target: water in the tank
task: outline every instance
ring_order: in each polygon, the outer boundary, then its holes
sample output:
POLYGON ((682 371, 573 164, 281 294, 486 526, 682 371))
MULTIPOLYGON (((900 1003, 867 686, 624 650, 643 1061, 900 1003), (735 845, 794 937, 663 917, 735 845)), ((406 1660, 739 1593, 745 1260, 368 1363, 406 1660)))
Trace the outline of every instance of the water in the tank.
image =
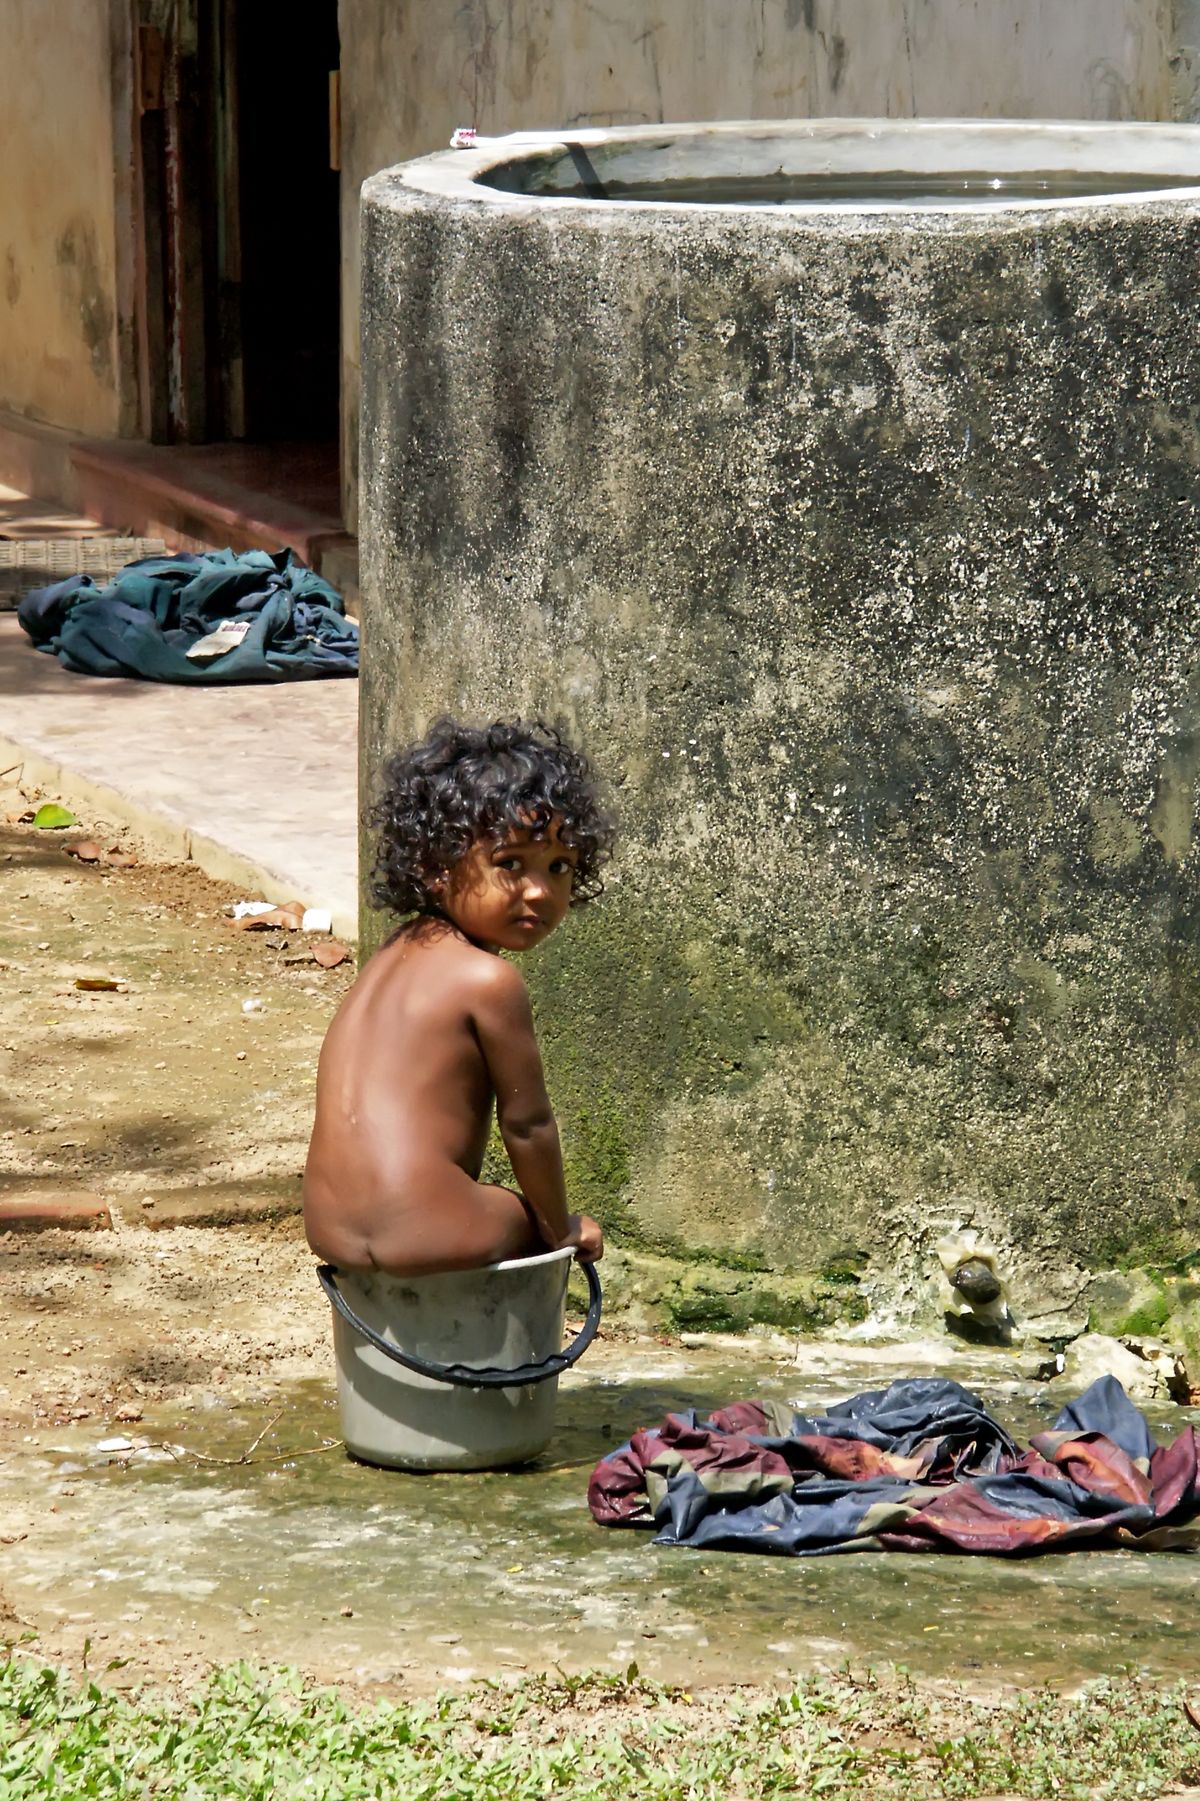
MULTIPOLYGON (((1141 194, 1200 186, 1200 175, 1063 170, 1025 171, 1000 175, 982 170, 921 173, 894 171, 715 176, 627 181, 606 178, 602 163, 581 169, 578 157, 573 166, 559 162, 528 190, 532 194, 567 198, 737 206, 890 206, 920 208, 970 207, 1037 201, 1080 201, 1114 195, 1141 194)), ((493 176, 484 179, 504 186, 493 176)))

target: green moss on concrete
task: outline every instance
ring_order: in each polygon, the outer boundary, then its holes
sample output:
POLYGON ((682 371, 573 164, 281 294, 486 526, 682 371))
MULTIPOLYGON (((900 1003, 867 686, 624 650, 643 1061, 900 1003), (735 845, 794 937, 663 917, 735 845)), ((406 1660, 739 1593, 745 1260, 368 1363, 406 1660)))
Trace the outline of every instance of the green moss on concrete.
POLYGON ((849 1249, 827 1257, 819 1272, 826 1282, 848 1285, 856 1285, 869 1264, 869 1253, 856 1249, 849 1249))
MULTIPOLYGON (((608 1231, 630 1247, 684 1259, 715 1258, 761 1267, 763 1251, 745 1252, 712 1229, 705 1196, 671 1220, 646 1208, 639 1173, 655 1163, 664 1098, 684 1092, 699 1111, 712 1097, 743 1093, 755 1084, 769 1050, 799 1038, 797 1008, 785 990, 750 978, 735 949, 714 943, 700 906, 695 920, 680 893, 668 919, 614 893, 566 924, 537 957, 526 964, 549 1085, 559 1120, 572 1207, 594 1213, 608 1231)), ((710 1148, 714 1195, 722 1181, 722 1146, 710 1148)))
POLYGON ((1153 1274, 1167 1280, 1190 1276, 1200 1269, 1200 1250, 1192 1243, 1188 1249, 1168 1261, 1160 1261, 1153 1266, 1153 1274))
POLYGON ((493 1117, 479 1177, 484 1182, 511 1187, 515 1184, 512 1168, 497 1125, 493 1117))
MULTIPOLYGON (((600 1267, 608 1316, 627 1319, 643 1328, 664 1328, 671 1331, 742 1332, 759 1325, 791 1331, 814 1331, 856 1322, 866 1316, 866 1303, 854 1289, 817 1277, 780 1277, 764 1271, 741 1271, 710 1264, 688 1266, 672 1259, 616 1248, 608 1253, 600 1267)), ((571 1297, 582 1307, 587 1293, 581 1275, 572 1272, 571 1297)))
POLYGON ((1200 1252, 1198 1248, 1195 1224, 1165 1225, 1148 1225, 1134 1218, 1123 1229, 1116 1227, 1097 1240, 1091 1261, 1098 1269, 1110 1264, 1115 1268, 1132 1273, 1148 1271, 1162 1275, 1183 1272, 1200 1264, 1200 1252))
MULTIPOLYGON (((1200 1387, 1200 1282, 1186 1274, 1182 1280, 1175 1273, 1168 1273, 1164 1280, 1164 1294, 1170 1311, 1161 1331, 1161 1336, 1182 1351, 1187 1371, 1193 1388, 1200 1387)), ((1189 1268, 1195 1269, 1197 1259, 1193 1257, 1189 1268)))
POLYGON ((665 1322, 676 1330, 741 1332, 756 1324, 798 1331, 812 1331, 865 1318, 866 1308, 860 1297, 821 1279, 750 1276, 709 1266, 686 1269, 661 1299, 665 1322))
POLYGON ((1200 1280, 1159 1269, 1103 1270, 1092 1281, 1087 1291, 1088 1329, 1119 1338, 1146 1338, 1163 1340, 1181 1352, 1193 1387, 1200 1384, 1200 1280))
POLYGON ((1170 1313, 1170 1303, 1163 1282, 1145 1270, 1113 1270, 1102 1272, 1094 1278, 1087 1291, 1088 1329, 1111 1336, 1156 1336, 1161 1332, 1170 1313))
POLYGON ((636 1238, 635 1219, 628 1205, 631 1123, 629 1112, 606 1084, 601 1084, 570 1112, 563 1135, 563 1154, 568 1196, 573 1211, 591 1213, 611 1232, 619 1232, 624 1239, 636 1238))
MULTIPOLYGON (((822 934, 785 946, 722 927, 708 891, 676 880, 667 912, 625 884, 567 923, 542 952, 526 961, 552 1097, 559 1117, 572 1206, 596 1214, 614 1240, 641 1252, 732 1267, 814 1273, 854 1286, 879 1208, 914 1208, 951 1178, 977 1192, 1004 1192, 1011 1236, 1045 1238, 1048 1210, 1074 1257, 1103 1264, 1166 1265, 1195 1244, 1195 1226, 1168 1226, 1122 1201, 1134 1159, 1151 1155, 1146 1135, 1135 1148, 1114 1131, 1103 1089, 1089 1074, 1085 1097, 1069 1094, 1066 1064, 1084 1056, 1056 968, 1014 952, 1004 987, 949 930, 935 930, 938 908, 822 923, 822 934), (1059 1193, 1089 1173, 1090 1188, 1105 1199, 1087 1213, 1059 1193), (1033 1107, 1034 1129, 1015 1133, 1011 1122, 1033 1107), (1056 1067, 1047 1075, 1047 1044, 1056 1044, 1056 1067)), ((1006 919, 1061 907, 1057 875, 996 868, 994 903, 1006 919)))
POLYGON ((1155 1298, 1128 1314, 1117 1330, 1118 1336, 1156 1336, 1161 1333, 1170 1315, 1170 1307, 1165 1294, 1159 1294, 1155 1298))
POLYGON ((1188 1299, 1177 1298, 1162 1335, 1183 1352, 1185 1363, 1193 1388, 1200 1387, 1200 1296, 1194 1295, 1188 1299))
POLYGON ((573 1174, 598 1216, 630 1246, 687 1259, 741 1260, 799 1273, 829 1268, 843 1248, 867 1245, 880 1212, 914 1211, 949 1182, 969 1194, 1002 1197, 1009 1232, 1045 1243, 1048 1223, 1072 1256, 1084 1262, 1165 1264, 1195 1243, 1195 1224, 1169 1225, 1134 1204, 1136 1165, 1164 1161, 1148 1115, 1136 1143, 1114 1122, 1105 1084, 1083 1068, 1088 1039, 1058 968, 1020 957, 1011 924, 1042 910, 1076 926, 1048 868, 1040 879, 997 874, 997 939, 1011 938, 1008 986, 1003 992, 977 949, 950 932, 950 902, 812 925, 788 943, 769 942, 755 930, 731 939, 713 913, 711 894, 675 881, 668 915, 623 887, 565 928, 530 967, 551 1085, 573 1174), (613 1192, 614 1140, 629 1171, 627 1190, 613 1192), (1087 1206, 1067 1197, 1086 1186, 1087 1206))

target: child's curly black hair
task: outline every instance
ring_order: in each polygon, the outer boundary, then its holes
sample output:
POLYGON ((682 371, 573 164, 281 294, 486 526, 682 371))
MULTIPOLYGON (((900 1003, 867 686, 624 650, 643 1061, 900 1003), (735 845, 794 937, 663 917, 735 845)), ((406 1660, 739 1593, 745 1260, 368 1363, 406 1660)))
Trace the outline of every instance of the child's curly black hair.
POLYGON ((444 716, 436 720, 423 740, 393 755, 384 766, 381 795, 365 814, 365 824, 379 834, 370 887, 371 904, 400 913, 432 910, 437 904, 432 887, 480 838, 501 839, 510 830, 528 830, 539 837, 557 820, 561 842, 579 853, 570 904, 574 907, 596 898, 602 891, 601 869, 611 854, 615 823, 600 801, 587 757, 565 744, 557 731, 542 722, 501 721, 476 729, 444 716))

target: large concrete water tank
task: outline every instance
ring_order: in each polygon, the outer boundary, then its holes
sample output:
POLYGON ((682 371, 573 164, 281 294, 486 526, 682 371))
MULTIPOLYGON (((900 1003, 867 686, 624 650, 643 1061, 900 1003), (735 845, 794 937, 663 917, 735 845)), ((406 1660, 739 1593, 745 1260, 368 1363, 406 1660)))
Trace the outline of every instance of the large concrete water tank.
POLYGON ((1200 893, 1193 796, 1200 759, 1197 587, 1200 372, 1200 129, 1148 126, 831 122, 579 132, 498 140, 382 173, 364 188, 364 777, 439 711, 559 719, 614 781, 625 833, 610 891, 529 962, 574 1193, 635 1243, 804 1270, 851 1251, 896 1264, 956 1217, 1038 1253, 1157 1260, 1194 1245, 1200 1224, 1200 893))

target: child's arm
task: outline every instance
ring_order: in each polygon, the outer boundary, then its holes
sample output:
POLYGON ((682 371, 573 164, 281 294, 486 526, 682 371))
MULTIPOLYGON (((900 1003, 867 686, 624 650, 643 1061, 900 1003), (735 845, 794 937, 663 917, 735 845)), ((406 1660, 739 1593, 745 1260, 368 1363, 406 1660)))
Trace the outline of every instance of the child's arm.
POLYGON ((525 982, 513 966, 496 957, 475 995, 471 1014, 496 1096, 497 1123, 519 1188, 534 1215, 544 1240, 552 1249, 579 1239, 579 1224, 568 1213, 558 1130, 547 1093, 525 982))

